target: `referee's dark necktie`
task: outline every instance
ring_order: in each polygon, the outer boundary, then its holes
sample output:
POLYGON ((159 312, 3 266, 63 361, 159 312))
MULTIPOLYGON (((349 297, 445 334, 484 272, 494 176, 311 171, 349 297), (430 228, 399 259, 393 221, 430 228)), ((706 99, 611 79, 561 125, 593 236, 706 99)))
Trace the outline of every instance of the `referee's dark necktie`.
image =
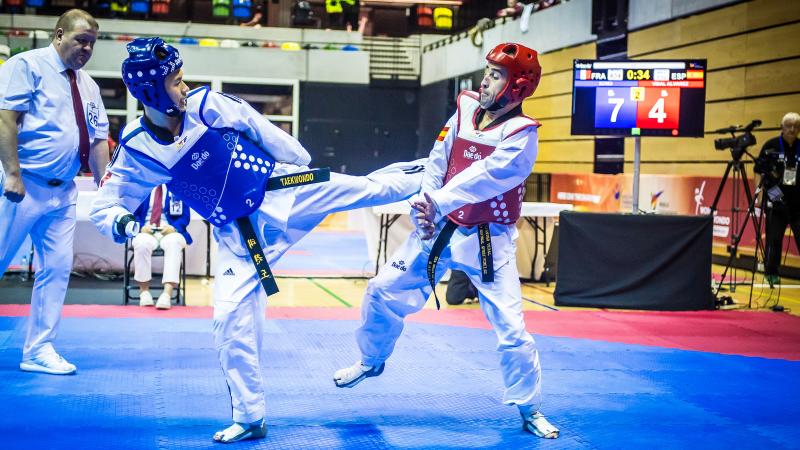
POLYGON ((81 172, 90 172, 89 163, 89 147, 90 149, 88 130, 86 122, 87 120, 83 106, 83 104, 77 84, 76 79, 76 73, 71 69, 66 70, 70 83, 72 100, 75 117, 79 133, 79 152, 81 167, 81 172))
POLYGON ((149 224, 156 227, 160 227, 160 222, 163 210, 163 194, 162 185, 158 185, 153 195, 153 202, 152 209, 150 217, 149 224))

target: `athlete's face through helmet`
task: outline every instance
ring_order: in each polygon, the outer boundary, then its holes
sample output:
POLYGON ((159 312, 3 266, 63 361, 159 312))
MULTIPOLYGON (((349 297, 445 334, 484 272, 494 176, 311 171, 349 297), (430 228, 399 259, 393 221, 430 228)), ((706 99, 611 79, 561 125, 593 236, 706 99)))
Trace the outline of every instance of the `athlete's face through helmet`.
MULTIPOLYGON (((538 55, 536 51, 517 43, 505 43, 497 46, 487 55, 488 68, 499 67, 505 70, 505 84, 495 96, 492 103, 485 107, 482 102, 481 106, 490 111, 497 111, 509 105, 520 103, 534 92, 539 83, 541 76, 541 67, 538 61, 538 55)), ((484 82, 488 81, 484 76, 484 82)), ((488 75, 491 78, 491 71, 488 75)))
POLYGON ((499 96, 504 90, 508 81, 506 69, 498 65, 489 62, 484 72, 484 76, 480 86, 480 99, 479 97, 480 106, 484 109, 489 109, 494 105, 499 96))
POLYGON ((164 83, 164 87, 172 103, 177 106, 180 112, 184 112, 186 109, 186 104, 189 88, 183 80, 183 70, 179 69, 178 71, 172 73, 165 78, 164 83))
POLYGON ((157 37, 135 39, 127 45, 128 57, 122 64, 122 74, 124 82, 133 96, 147 106, 170 116, 177 116, 185 107, 185 95, 180 92, 187 89, 182 81, 181 68, 183 62, 177 50, 157 37))

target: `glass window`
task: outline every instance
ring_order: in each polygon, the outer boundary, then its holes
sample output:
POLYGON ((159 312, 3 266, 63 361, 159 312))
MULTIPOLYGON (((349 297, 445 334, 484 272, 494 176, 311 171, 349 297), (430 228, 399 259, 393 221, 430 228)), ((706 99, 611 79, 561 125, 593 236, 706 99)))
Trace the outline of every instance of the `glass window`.
POLYGON ((114 148, 118 142, 120 133, 126 124, 126 115, 109 115, 109 138, 114 142, 109 144, 113 153, 114 148))
POLYGON ((228 94, 234 95, 246 101, 258 111, 265 115, 272 115, 291 116, 293 112, 292 109, 292 86, 268 85, 228 83, 223 83, 222 91, 228 94))
POLYGON ((127 90, 121 78, 105 78, 93 77, 100 89, 100 93, 105 107, 107 109, 118 109, 122 110, 126 109, 126 102, 127 90))
MULTIPOLYGON (((197 89, 195 88, 206 86, 210 86, 212 82, 208 81, 185 81, 190 90, 197 89)), ((143 106, 141 102, 137 100, 137 108, 138 112, 143 110, 143 106)))
POLYGON ((211 82, 207 81, 185 81, 185 82, 191 91, 199 87, 207 86, 211 86, 211 82))
POLYGON ((277 126, 290 135, 293 135, 292 130, 292 123, 290 122, 286 122, 272 121, 273 124, 277 126))

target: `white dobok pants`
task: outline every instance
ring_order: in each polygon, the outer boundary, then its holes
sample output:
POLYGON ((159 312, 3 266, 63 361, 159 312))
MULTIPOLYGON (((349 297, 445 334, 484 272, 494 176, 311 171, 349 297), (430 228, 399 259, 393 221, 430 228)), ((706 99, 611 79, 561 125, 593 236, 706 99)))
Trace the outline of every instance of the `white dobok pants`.
MULTIPOLYGON (((491 324, 497 336, 505 387, 503 403, 538 409, 541 399, 541 371, 537 349, 533 338, 526 330, 522 312, 521 286, 514 256, 515 250, 514 240, 492 234, 493 254, 507 255, 503 260, 495 258, 494 282, 482 283, 478 254, 477 226, 467 229, 459 228, 441 255, 436 272, 436 283, 449 268, 464 271, 479 293, 480 307, 491 324)), ((355 334, 362 356, 362 362, 367 365, 378 366, 389 358, 404 327, 404 317, 422 309, 432 292, 426 270, 428 258, 433 240, 422 242, 415 231, 410 236, 381 269, 378 275, 370 281, 363 299, 361 315, 362 324, 355 334)))
POLYGON ((181 264, 182 263, 181 252, 187 244, 183 235, 177 232, 164 235, 160 233, 151 234, 139 233, 131 240, 134 252, 134 279, 138 282, 149 282, 152 277, 151 265, 153 251, 159 248, 163 249, 164 253, 162 284, 170 283, 178 284, 181 264))
MULTIPOLYGON (((77 189, 73 180, 56 187, 50 186, 43 180, 23 174, 26 195, 20 203, 12 203, 4 196, 0 195, 0 276, 5 271, 29 234, 35 249, 34 264, 36 268, 26 338, 23 348, 23 360, 54 352, 52 341, 56 338, 73 262, 73 240, 76 218, 77 189)), ((5 178, 0 170, 0 185, 5 178)))
MULTIPOLYGON (((213 332, 218 355, 230 390, 234 422, 248 423, 265 418, 266 410, 261 366, 265 312, 267 297, 260 282, 234 221, 214 231, 219 244, 215 274, 213 332)), ((422 176, 422 172, 406 173, 401 169, 425 163, 416 162, 390 166, 366 176, 353 176, 331 173, 331 181, 268 192, 259 210, 250 216, 270 265, 275 264, 283 253, 315 227, 330 213, 391 203, 410 197, 418 191, 422 176), (283 224, 277 217, 288 217, 283 224)), ((297 166, 295 172, 304 169, 297 166)))

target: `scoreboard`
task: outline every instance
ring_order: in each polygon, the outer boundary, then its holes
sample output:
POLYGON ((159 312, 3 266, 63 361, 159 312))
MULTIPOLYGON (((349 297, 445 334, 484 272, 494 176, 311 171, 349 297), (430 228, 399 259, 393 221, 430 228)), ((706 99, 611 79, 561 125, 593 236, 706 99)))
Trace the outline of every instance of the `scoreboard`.
POLYGON ((702 137, 704 129, 706 60, 648 60, 614 61, 574 60, 571 133, 575 135, 656 136, 702 137))

